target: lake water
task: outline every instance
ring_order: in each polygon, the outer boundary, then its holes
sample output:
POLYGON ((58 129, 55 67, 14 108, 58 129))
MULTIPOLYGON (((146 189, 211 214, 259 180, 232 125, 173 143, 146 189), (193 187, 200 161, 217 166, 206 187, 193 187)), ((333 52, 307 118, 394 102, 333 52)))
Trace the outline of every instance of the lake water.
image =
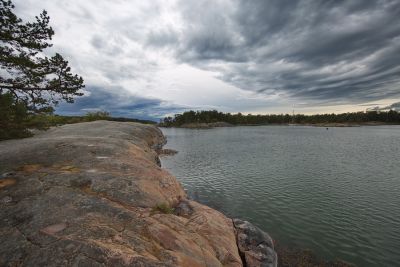
POLYGON ((258 126, 250 127, 218 128, 206 130, 176 129, 162 129, 168 140, 166 147, 180 151, 177 155, 162 158, 162 165, 178 178, 193 199, 217 209, 232 217, 242 218, 252 222, 268 233, 281 244, 313 250, 318 255, 327 259, 339 258, 363 266, 400 266, 400 126, 359 127, 347 128, 324 128, 300 126, 258 126))

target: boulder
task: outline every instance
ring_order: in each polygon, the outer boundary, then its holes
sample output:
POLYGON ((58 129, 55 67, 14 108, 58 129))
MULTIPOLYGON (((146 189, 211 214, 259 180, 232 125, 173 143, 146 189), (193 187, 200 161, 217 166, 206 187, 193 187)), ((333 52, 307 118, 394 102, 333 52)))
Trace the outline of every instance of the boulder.
POLYGON ((245 221, 238 219, 233 219, 234 226, 236 230, 237 238, 237 244, 245 266, 260 267, 277 267, 277 255, 274 250, 274 246, 272 238, 268 234, 264 232, 260 229, 247 221, 245 221))

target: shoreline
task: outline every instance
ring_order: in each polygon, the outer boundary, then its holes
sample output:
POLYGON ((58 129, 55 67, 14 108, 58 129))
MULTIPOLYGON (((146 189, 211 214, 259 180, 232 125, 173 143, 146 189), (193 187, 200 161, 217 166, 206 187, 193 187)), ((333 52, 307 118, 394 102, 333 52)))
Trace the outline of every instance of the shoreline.
POLYGON ((161 167, 157 151, 165 144, 165 138, 158 127, 134 123, 98 121, 55 127, 34 137, 0 142, 0 216, 5 219, 0 222, 0 236, 3 241, 0 245, 0 265, 26 264, 36 266, 56 265, 125 266, 272 266, 277 266, 277 258, 272 239, 267 234, 248 222, 229 218, 218 211, 189 199, 177 179, 161 167))

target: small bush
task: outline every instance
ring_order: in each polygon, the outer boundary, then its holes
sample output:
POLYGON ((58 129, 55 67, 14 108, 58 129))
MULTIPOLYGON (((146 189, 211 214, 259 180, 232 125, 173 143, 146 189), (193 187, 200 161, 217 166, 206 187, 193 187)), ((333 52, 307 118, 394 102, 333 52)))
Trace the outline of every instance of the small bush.
POLYGON ((28 117, 28 119, 25 125, 29 128, 32 129, 46 130, 47 129, 52 125, 50 118, 53 115, 41 114, 36 114, 28 117))
POLYGON ((157 213, 172 214, 174 212, 174 208, 170 207, 170 205, 166 203, 159 203, 161 204, 157 204, 154 208, 153 206, 151 213, 153 214, 159 212, 157 213))

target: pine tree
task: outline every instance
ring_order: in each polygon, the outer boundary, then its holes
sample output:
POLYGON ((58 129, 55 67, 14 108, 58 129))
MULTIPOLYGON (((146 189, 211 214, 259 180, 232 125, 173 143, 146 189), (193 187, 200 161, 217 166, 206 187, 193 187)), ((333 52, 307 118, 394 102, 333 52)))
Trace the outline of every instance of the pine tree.
POLYGON ((44 56, 42 52, 45 49, 52 46, 50 42, 54 33, 53 29, 49 25, 49 17, 45 10, 37 17, 35 22, 29 22, 25 23, 13 13, 14 6, 10 0, 0 0, 0 90, 0 94, 8 93, 12 95, 14 100, 20 103, 24 103, 27 109, 31 113, 46 112, 51 112, 56 105, 61 101, 65 101, 71 103, 74 101, 74 96, 82 96, 81 90, 84 86, 82 77, 72 74, 68 62, 58 53, 51 57, 44 56))
POLYGON ((13 13, 14 6, 10 0, 0 0, 0 116, 0 140, 29 136, 30 134, 25 124, 29 115, 40 113, 51 113, 60 101, 73 102, 75 96, 81 96, 84 85, 82 77, 72 74, 68 62, 58 53, 51 57, 44 56, 43 50, 52 46, 50 42, 54 33, 53 29, 49 26, 49 17, 46 10, 36 17, 36 21, 25 23, 13 13))

